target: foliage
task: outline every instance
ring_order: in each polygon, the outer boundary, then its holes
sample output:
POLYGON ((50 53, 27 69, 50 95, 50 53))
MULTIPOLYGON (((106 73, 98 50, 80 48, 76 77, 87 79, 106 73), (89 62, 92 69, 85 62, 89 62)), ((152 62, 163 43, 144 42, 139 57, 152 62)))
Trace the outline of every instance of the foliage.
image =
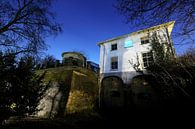
POLYGON ((0 43, 1 51, 3 51, 9 49, 13 50, 15 51, 11 54, 28 53, 36 53, 40 50, 45 49, 46 43, 45 45, 44 38, 48 36, 56 34, 61 31, 59 24, 55 23, 53 20, 53 15, 49 10, 51 4, 53 0, 1 0, 0 3, 0 43))
POLYGON ((142 27, 154 26, 155 25, 160 24, 174 20, 175 22, 176 28, 178 28, 177 32, 174 33, 176 37, 176 38, 180 39, 180 43, 178 44, 190 43, 194 43, 195 37, 194 39, 195 25, 194 19, 195 13, 195 4, 194 0, 187 0, 189 1, 183 0, 142 0, 136 1, 138 0, 118 0, 116 4, 116 7, 119 12, 126 17, 128 23, 134 24, 134 25, 142 27))
POLYGON ((192 98, 193 94, 192 95, 195 76, 194 71, 195 73, 195 50, 193 49, 192 49, 188 51, 183 55, 179 57, 174 56, 173 48, 172 48, 170 43, 166 42, 162 42, 158 39, 160 39, 156 33, 154 31, 150 39, 151 43, 152 50, 154 55, 154 63, 153 65, 148 67, 147 70, 154 76, 156 81, 159 86, 157 88, 160 94, 162 95, 163 99, 170 100, 172 99, 177 100, 187 99, 192 98))
MULTIPOLYGON (((154 55, 155 63, 167 62, 168 61, 174 58, 175 54, 174 53, 173 47, 170 40, 169 42, 168 39, 164 39, 166 40, 164 41, 159 40, 161 39, 161 36, 158 35, 157 32, 153 31, 155 32, 152 32, 150 39, 152 51, 154 55)), ((163 38, 167 37, 168 34, 164 34, 163 36, 165 37, 163 38)))
POLYGON ((0 108, 1 118, 4 115, 13 115, 13 113, 16 115, 23 115, 26 113, 30 113, 34 112, 36 106, 39 98, 44 91, 47 86, 42 85, 42 79, 44 75, 36 75, 34 70, 35 64, 33 57, 41 50, 45 49, 46 45, 44 39, 50 35, 54 35, 58 34, 61 30, 59 24, 54 21, 54 16, 50 9, 53 0, 1 0, 0 3, 0 52, 0 71, 0 104, 1 102, 0 108))
POLYGON ((195 69, 194 60, 195 55, 192 53, 187 53, 187 55, 192 55, 190 56, 181 56, 175 59, 164 61, 159 62, 154 64, 154 65, 147 68, 151 74, 155 77, 158 84, 158 89, 164 99, 168 100, 172 99, 180 101, 185 100, 189 100, 193 98, 194 86, 193 88, 195 81, 195 69), (194 61, 192 62, 191 62, 192 60, 194 61))
POLYGON ((50 55, 46 55, 42 60, 40 63, 41 64, 43 68, 50 68, 55 66, 56 60, 54 56, 50 55))
POLYGON ((44 76, 44 74, 40 75, 42 76, 35 75, 35 71, 33 71, 34 66, 33 59, 30 57, 24 57, 20 59, 17 61, 16 57, 11 53, 5 53, 7 54, 0 53, 0 95, 1 93, 0 100, 0 104, 1 102, 0 109, 1 117, 8 115, 23 115, 27 113, 31 113, 34 112, 40 97, 44 91, 46 87, 46 86, 42 85, 42 79, 44 76))

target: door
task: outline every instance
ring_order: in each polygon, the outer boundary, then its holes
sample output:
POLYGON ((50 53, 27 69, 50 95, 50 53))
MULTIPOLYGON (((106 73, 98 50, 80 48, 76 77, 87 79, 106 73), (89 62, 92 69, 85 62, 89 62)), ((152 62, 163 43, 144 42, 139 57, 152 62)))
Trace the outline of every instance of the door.
POLYGON ((112 77, 107 77, 102 80, 101 93, 102 96, 101 96, 103 107, 108 108, 120 108, 124 106, 124 98, 123 83, 122 79, 118 78, 120 77, 110 76, 112 77))

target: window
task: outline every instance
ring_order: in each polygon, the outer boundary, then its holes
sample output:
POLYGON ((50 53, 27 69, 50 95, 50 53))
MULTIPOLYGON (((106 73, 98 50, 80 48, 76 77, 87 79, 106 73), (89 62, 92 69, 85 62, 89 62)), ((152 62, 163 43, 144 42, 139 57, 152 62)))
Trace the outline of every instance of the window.
POLYGON ((111 60, 111 70, 117 70, 118 68, 118 57, 112 57, 111 60))
POLYGON ((154 60, 153 59, 153 53, 151 52, 147 52, 149 53, 144 53, 142 54, 143 62, 144 67, 147 67, 153 64, 154 60))
POLYGON ((132 47, 133 45, 133 44, 132 40, 126 40, 124 46, 126 48, 132 47))
POLYGON ((111 51, 116 50, 117 50, 117 44, 112 44, 111 47, 111 51))
POLYGON ((149 37, 147 36, 143 37, 141 37, 141 44, 145 44, 149 43, 149 37))

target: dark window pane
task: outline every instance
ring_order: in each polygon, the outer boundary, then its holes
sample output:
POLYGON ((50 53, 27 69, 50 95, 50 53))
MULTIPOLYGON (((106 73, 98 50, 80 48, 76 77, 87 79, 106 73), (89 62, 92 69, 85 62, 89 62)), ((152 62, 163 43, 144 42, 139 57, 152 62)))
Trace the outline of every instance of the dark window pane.
POLYGON ((111 60, 111 69, 118 69, 118 57, 112 57, 111 60))
POLYGON ((153 58, 151 57, 147 59, 149 60, 148 61, 152 62, 153 60, 153 58))
POLYGON ((142 56, 145 57, 147 56, 147 53, 143 53, 142 56))
POLYGON ((143 58, 143 62, 147 62, 147 58, 143 58))
POLYGON ((154 62, 152 61, 150 62, 148 62, 148 64, 149 66, 153 65, 154 62))
POLYGON ((153 59, 153 53, 151 52, 147 52, 149 53, 143 53, 142 56, 144 67, 147 67, 153 64, 154 60, 153 59))
POLYGON ((149 42, 148 38, 146 41, 145 39, 145 43, 149 43, 149 42))
POLYGON ((141 37, 141 44, 144 44, 149 43, 149 39, 146 35, 145 37, 141 37))
POLYGON ((148 67, 147 62, 144 62, 144 67, 148 67))
POLYGON ((117 44, 112 44, 111 46, 111 50, 117 50, 117 44))

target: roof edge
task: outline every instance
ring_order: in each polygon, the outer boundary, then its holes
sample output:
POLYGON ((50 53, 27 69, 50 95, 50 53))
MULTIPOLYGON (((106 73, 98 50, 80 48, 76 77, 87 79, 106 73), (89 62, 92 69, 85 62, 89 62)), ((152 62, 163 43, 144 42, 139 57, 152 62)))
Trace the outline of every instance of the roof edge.
POLYGON ((113 41, 119 39, 132 35, 138 34, 146 31, 150 31, 156 29, 162 28, 163 27, 168 26, 168 28, 169 36, 171 34, 173 27, 175 23, 175 21, 171 21, 169 22, 168 22, 154 26, 140 30, 138 30, 138 31, 127 34, 121 35, 122 36, 118 36, 114 38, 113 38, 100 42, 97 43, 98 47, 99 46, 107 42, 113 41))

